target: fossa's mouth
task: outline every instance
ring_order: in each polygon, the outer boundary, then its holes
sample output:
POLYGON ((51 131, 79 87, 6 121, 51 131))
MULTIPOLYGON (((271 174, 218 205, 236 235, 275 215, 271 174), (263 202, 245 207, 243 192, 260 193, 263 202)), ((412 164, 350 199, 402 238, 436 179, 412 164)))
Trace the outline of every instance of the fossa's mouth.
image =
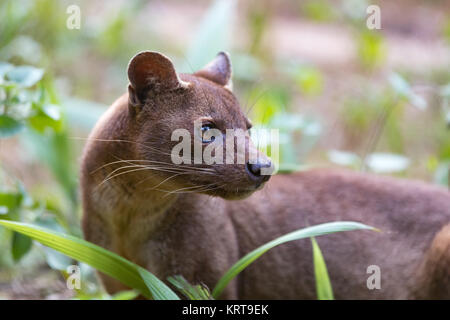
POLYGON ((263 189, 265 182, 263 182, 252 186, 231 188, 226 186, 222 187, 218 187, 213 190, 208 191, 203 193, 214 196, 218 196, 228 200, 237 200, 246 198, 252 194, 256 191, 263 189))

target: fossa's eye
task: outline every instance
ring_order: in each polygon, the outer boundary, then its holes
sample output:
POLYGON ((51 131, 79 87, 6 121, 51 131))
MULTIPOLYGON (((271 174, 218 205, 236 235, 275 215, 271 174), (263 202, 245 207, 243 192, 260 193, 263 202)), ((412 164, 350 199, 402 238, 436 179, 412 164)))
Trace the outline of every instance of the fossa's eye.
POLYGON ((216 128, 214 124, 210 123, 204 123, 201 128, 202 140, 203 143, 210 143, 214 141, 215 140, 215 136, 210 136, 207 132, 212 129, 216 128))

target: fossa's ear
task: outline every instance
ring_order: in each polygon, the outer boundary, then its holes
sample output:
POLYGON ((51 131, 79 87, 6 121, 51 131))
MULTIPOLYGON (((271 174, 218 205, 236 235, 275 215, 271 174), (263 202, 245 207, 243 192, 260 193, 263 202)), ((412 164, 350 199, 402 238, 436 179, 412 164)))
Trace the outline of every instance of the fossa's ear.
POLYGON ((131 60, 128 67, 128 77, 130 82, 129 89, 129 101, 131 105, 142 105, 149 94, 151 93, 155 94, 188 87, 189 83, 181 80, 178 76, 171 60, 162 54, 155 52, 145 51, 137 54, 131 60))
POLYGON ((193 74, 202 77, 212 81, 225 87, 230 90, 232 90, 232 85, 231 76, 232 74, 231 61, 228 53, 224 52, 220 52, 213 60, 200 70, 193 74))

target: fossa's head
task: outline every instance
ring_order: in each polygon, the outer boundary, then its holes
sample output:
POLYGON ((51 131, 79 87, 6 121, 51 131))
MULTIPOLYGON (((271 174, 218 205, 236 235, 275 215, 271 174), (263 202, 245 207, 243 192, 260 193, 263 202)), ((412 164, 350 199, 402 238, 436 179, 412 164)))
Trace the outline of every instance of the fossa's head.
POLYGON ((256 149, 247 133, 252 125, 241 109, 238 101, 232 92, 231 73, 231 64, 228 54, 222 52, 212 61, 202 69, 192 74, 178 74, 170 60, 162 54, 154 52, 143 52, 136 55, 130 62, 128 70, 129 84, 129 112, 136 143, 135 156, 149 166, 151 174, 158 177, 158 189, 174 192, 199 192, 231 199, 245 197, 262 186, 271 177, 267 172, 272 166, 270 160, 256 149), (230 133, 236 133, 234 137, 230 137, 230 133))

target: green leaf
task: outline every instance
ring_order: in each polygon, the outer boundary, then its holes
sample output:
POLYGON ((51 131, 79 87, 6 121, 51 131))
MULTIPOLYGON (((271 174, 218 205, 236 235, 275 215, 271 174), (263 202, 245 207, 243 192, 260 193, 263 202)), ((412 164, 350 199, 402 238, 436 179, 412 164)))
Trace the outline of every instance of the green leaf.
POLYGON ((284 243, 301 239, 313 237, 336 232, 356 230, 378 230, 374 228, 357 222, 352 222, 343 221, 339 222, 335 222, 320 224, 315 226, 309 227, 292 232, 271 241, 263 245, 249 253, 242 258, 231 267, 218 282, 213 291, 212 294, 215 299, 219 297, 229 282, 248 266, 266 252, 271 249, 279 245, 284 243))
POLYGON ((19 209, 22 203, 23 198, 23 194, 19 192, 0 192, 0 214, 7 214, 12 213, 19 209))
POLYGON ((23 127, 22 123, 15 119, 6 115, 0 115, 0 138, 4 138, 9 137, 19 132, 23 127))
POLYGON ((18 66, 11 70, 6 74, 7 79, 18 84, 19 85, 26 88, 34 85, 42 79, 44 73, 44 69, 40 69, 30 66, 18 66))
POLYGON ((94 244, 76 237, 28 224, 3 220, 0 220, 0 224, 14 231, 21 233, 74 259, 88 264, 100 271, 118 280, 127 286, 137 290, 144 296, 148 298, 171 300, 179 300, 178 296, 166 285, 147 270, 131 262, 116 254, 94 244))
POLYGON ((27 253, 28 253, 32 246, 32 240, 28 237, 24 235, 17 232, 13 232, 13 235, 11 244, 11 248, 12 256, 14 261, 17 262, 27 253))
POLYGON ((138 267, 138 271, 147 287, 152 294, 155 300, 179 300, 179 297, 167 286, 151 273, 145 269, 138 267))
POLYGON ((327 269, 322 253, 318 244, 314 237, 311 238, 313 251, 314 271, 315 275, 317 296, 319 300, 334 300, 332 288, 327 269))
POLYGON ((35 103, 33 103, 33 107, 35 110, 35 114, 27 119, 29 124, 32 128, 40 133, 45 133, 46 129, 50 129, 54 131, 60 131, 62 128, 63 123, 62 123, 60 110, 59 106, 51 104, 44 104, 42 107, 35 103))

